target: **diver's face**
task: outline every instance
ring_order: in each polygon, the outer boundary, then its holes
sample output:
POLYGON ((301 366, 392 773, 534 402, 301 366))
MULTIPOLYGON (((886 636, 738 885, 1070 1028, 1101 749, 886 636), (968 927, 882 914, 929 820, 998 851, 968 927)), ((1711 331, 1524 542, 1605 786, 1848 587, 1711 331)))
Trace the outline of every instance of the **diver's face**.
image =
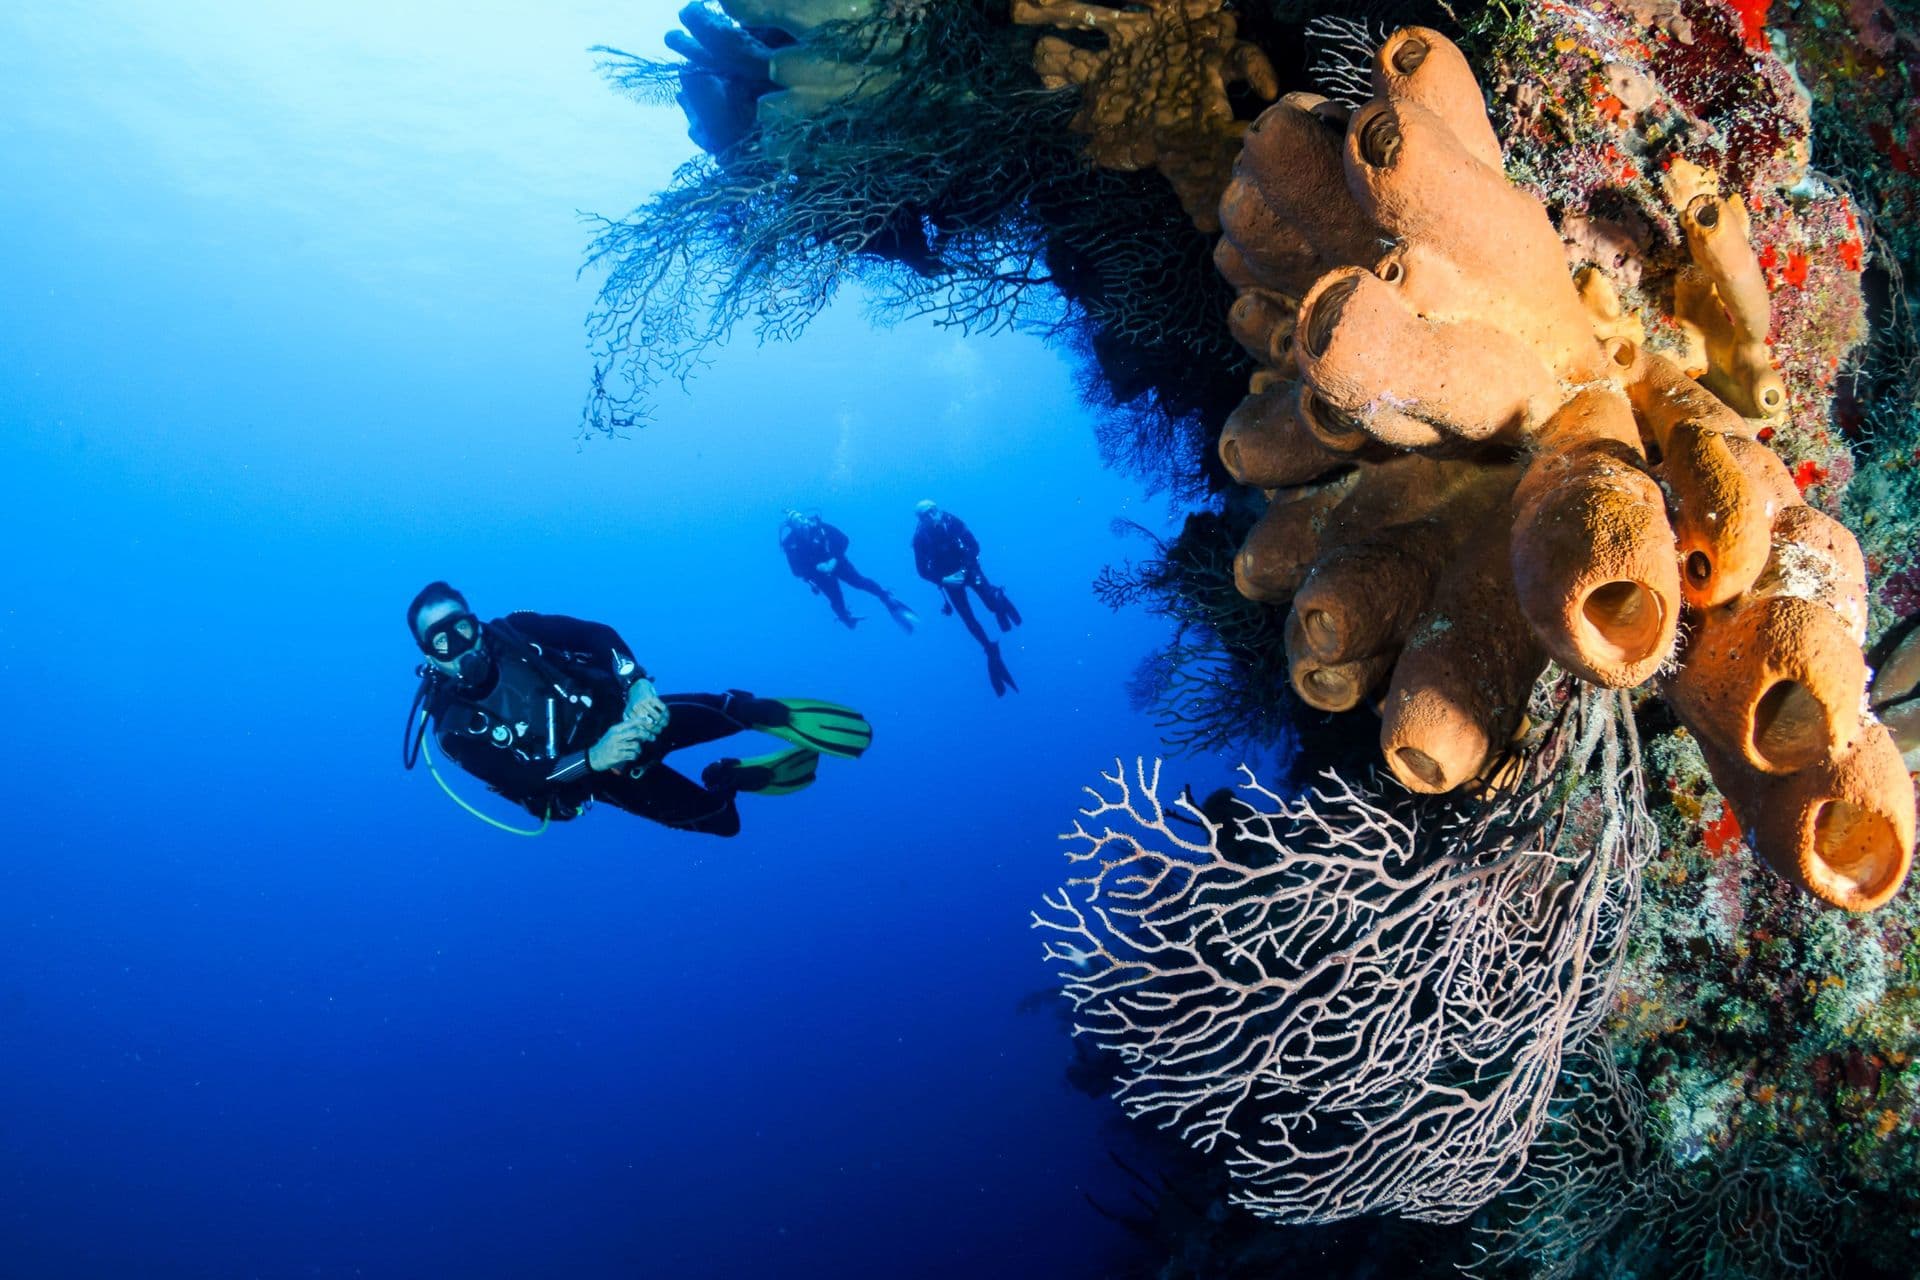
POLYGON ((418 643, 430 663, 443 674, 456 679, 470 678, 484 662, 484 644, 479 620, 455 601, 440 601, 422 609, 416 619, 418 643))

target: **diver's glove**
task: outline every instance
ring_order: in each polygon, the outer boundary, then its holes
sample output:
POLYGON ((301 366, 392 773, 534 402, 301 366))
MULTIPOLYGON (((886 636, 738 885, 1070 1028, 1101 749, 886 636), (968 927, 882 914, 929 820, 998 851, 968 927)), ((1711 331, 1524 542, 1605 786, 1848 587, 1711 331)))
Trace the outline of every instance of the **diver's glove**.
POLYGON ((837 558, 830 558, 816 565, 816 571, 823 576, 831 576, 837 568, 837 558))

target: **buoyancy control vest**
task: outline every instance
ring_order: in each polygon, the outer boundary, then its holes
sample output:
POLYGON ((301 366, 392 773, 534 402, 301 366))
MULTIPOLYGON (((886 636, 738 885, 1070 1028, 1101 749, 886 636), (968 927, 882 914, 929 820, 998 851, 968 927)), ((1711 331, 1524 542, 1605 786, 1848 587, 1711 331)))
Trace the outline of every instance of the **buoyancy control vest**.
MULTIPOLYGON (((445 680, 438 682, 428 709, 443 746, 451 737, 484 738, 492 748, 513 752, 529 763, 555 760, 571 752, 587 750, 623 716, 625 692, 618 674, 595 666, 602 656, 552 650, 530 640, 502 618, 483 624, 491 676, 474 689, 445 680)), ((540 814, 557 798, 577 804, 584 801, 588 788, 578 784, 529 795, 512 794, 492 783, 490 788, 540 814)), ((573 816, 556 806, 553 817, 573 816)))

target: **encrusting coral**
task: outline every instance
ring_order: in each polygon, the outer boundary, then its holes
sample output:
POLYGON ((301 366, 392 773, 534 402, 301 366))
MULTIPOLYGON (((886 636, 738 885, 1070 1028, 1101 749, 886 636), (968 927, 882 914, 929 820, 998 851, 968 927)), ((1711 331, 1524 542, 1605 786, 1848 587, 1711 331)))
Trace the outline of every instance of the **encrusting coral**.
MULTIPOLYGON (((1483 774, 1511 740, 1546 656, 1595 685, 1634 688, 1679 661, 1668 689, 1764 858, 1806 891, 1853 910, 1882 904, 1905 877, 1914 839, 1914 794, 1887 731, 1864 712, 1865 572, 1851 534, 1810 506, 1752 424, 1673 361, 1635 340, 1603 284, 1577 289, 1546 208, 1508 181, 1477 83, 1461 52, 1436 31, 1409 27, 1390 36, 1373 61, 1374 98, 1353 111, 1311 95, 1289 94, 1252 126, 1223 203, 1217 265, 1239 292, 1232 329, 1265 366, 1221 437, 1221 460, 1237 480, 1273 491, 1269 510, 1241 550, 1236 579, 1252 599, 1294 602, 1288 640, 1294 686, 1314 706, 1349 707, 1381 689, 1382 745, 1390 768, 1413 790, 1448 792, 1483 774), (1693 611, 1681 646, 1683 604, 1693 611)), ((1784 388, 1765 357, 1766 301, 1740 203, 1700 189, 1689 196, 1684 219, 1696 268, 1692 297, 1719 317, 1698 327, 1709 384, 1738 405, 1769 412, 1785 407, 1784 388)))
POLYGON ((1095 164, 1125 172, 1157 167, 1175 188, 1188 214, 1203 231, 1217 230, 1216 204, 1231 170, 1245 124, 1235 118, 1227 86, 1243 82, 1268 101, 1279 91, 1274 69, 1260 48, 1238 38, 1236 21, 1219 0, 1147 0, 1142 6, 1125 8, 1073 0, 1013 0, 1013 22, 1100 34, 1105 47, 1089 48, 1057 36, 1042 36, 1035 45, 1034 67, 1046 88, 1080 87, 1083 97, 1071 128, 1087 136, 1087 157, 1095 164))

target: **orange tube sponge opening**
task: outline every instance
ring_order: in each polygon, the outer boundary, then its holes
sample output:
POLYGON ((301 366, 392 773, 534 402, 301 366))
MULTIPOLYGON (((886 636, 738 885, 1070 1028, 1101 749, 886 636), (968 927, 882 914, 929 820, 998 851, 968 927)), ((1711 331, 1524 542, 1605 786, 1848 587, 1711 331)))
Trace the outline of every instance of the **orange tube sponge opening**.
MULTIPOLYGON (((1322 662, 1348 661, 1399 646, 1433 593, 1437 565, 1418 554, 1419 538, 1408 537, 1393 543, 1375 541, 1339 548, 1319 560, 1294 598, 1294 615, 1301 621, 1306 649, 1322 662)), ((1438 531, 1423 536, 1438 542, 1438 531)))
POLYGON ((1371 79, 1377 94, 1416 102, 1430 112, 1447 120, 1464 150, 1485 165, 1499 170, 1504 163, 1500 144, 1487 117, 1483 95, 1463 52, 1439 32, 1416 26, 1401 29, 1391 34, 1375 55, 1371 79))
POLYGON ((1866 680, 1865 660, 1837 614, 1803 598, 1777 597, 1711 613, 1700 620, 1680 671, 1667 687, 1676 708, 1697 734, 1754 771, 1779 775, 1806 769, 1850 747, 1857 726, 1866 680))
POLYGON ((1602 442, 1543 456, 1529 470, 1516 495, 1517 512, 1511 535, 1513 572, 1521 608, 1546 649, 1562 665, 1594 683, 1610 687, 1630 687, 1646 681, 1668 657, 1676 637, 1681 594, 1672 536, 1659 488, 1620 445, 1602 442))
POLYGON ((1709 765, 1762 858, 1800 888, 1833 905, 1858 912, 1878 908, 1893 896, 1909 871, 1915 836, 1915 793, 1898 750, 1884 726, 1869 722, 1857 726, 1852 747, 1831 759, 1784 778, 1763 776, 1707 751, 1709 765))
POLYGON ((1377 653, 1349 661, 1328 661, 1317 656, 1306 641, 1299 614, 1289 614, 1286 626, 1285 641, 1292 687, 1304 702, 1321 711, 1340 712, 1354 709, 1384 680, 1394 664, 1393 652, 1377 653))

